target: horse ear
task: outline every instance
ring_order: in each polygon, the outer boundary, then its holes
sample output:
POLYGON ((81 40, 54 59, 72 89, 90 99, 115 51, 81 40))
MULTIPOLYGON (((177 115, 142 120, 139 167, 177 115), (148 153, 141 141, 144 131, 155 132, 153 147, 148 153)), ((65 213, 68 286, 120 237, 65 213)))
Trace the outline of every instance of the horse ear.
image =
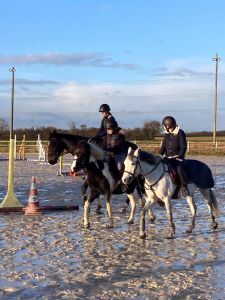
POLYGON ((140 148, 137 148, 134 153, 134 156, 138 157, 140 150, 140 148))
POLYGON ((128 151, 127 155, 129 155, 131 153, 132 149, 130 146, 128 149, 128 151))

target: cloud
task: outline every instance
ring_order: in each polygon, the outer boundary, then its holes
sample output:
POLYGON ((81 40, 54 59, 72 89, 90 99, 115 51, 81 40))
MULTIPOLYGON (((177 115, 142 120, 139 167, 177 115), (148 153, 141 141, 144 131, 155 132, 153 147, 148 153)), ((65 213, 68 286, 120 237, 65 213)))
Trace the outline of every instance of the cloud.
MULTIPOLYGON (((16 80, 16 84, 21 85, 27 85, 32 86, 49 85, 54 85, 60 83, 57 81, 44 79, 40 80, 32 80, 20 78, 17 78, 16 80)), ((11 79, 6 79, 4 80, 0 80, 0 84, 3 85, 11 85, 12 83, 11 79)))
MULTIPOLYGON (((188 131, 203 130, 210 130, 213 118, 214 78, 209 65, 200 65, 196 66, 192 60, 180 61, 169 62, 160 68, 153 70, 148 80, 100 82, 79 82, 73 81, 63 82, 43 79, 37 80, 29 80, 21 78, 16 78, 15 108, 15 123, 17 127, 22 123, 32 126, 45 126, 49 125, 64 128, 68 128, 68 124, 74 121, 78 127, 81 124, 98 127, 100 122, 100 116, 98 113, 99 106, 103 103, 108 103, 122 127, 126 128, 141 127, 145 121, 154 120, 161 121, 162 117, 169 114, 174 115, 182 126, 188 131)), ((218 129, 223 129, 223 118, 220 116, 224 109, 221 100, 224 93, 224 87, 220 84, 218 95, 218 129)), ((95 57, 95 59, 81 59, 80 64, 94 63, 103 66, 109 65, 109 61, 106 57, 102 59, 95 57)), ((4 93, 5 103, 9 102, 10 96, 10 80, 2 80, 0 83, 4 88, 4 93)), ((10 110, 4 104, 4 115, 10 110)), ((113 62, 115 68, 117 63, 113 62)))
POLYGON ((206 77, 204 76, 208 77, 213 76, 213 72, 198 72, 194 70, 186 68, 183 67, 173 71, 169 71, 168 68, 158 69, 160 70, 155 70, 154 76, 164 77, 206 77))
POLYGON ((76 67, 80 66, 93 67, 99 67, 106 68, 134 70, 139 68, 136 64, 120 62, 113 61, 111 57, 103 53, 94 52, 92 53, 76 53, 66 54, 54 53, 34 54, 16 55, 6 56, 0 55, 0 64, 19 65, 49 64, 56 66, 63 66, 67 65, 76 67))

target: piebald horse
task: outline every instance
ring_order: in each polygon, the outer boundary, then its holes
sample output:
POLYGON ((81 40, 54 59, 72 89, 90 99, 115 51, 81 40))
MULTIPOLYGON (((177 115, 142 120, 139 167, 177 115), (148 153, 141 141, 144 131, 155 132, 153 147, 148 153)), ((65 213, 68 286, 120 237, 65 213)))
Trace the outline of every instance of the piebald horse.
POLYGON ((130 200, 131 205, 131 209, 130 216, 128 222, 130 224, 132 224, 134 220, 134 216, 136 205, 134 194, 135 187, 139 196, 139 200, 140 206, 143 206, 142 199, 141 188, 138 183, 137 178, 133 181, 131 186, 127 187, 129 189, 124 190, 125 185, 118 184, 115 180, 110 171, 108 159, 107 154, 104 150, 94 143, 84 141, 80 141, 77 146, 76 154, 74 158, 74 164, 73 164, 75 173, 81 169, 85 169, 87 183, 91 191, 86 201, 84 207, 84 228, 88 229, 90 226, 89 215, 89 211, 90 205, 96 198, 99 194, 104 194, 106 201, 106 206, 108 214, 109 221, 107 227, 112 229, 113 225, 113 219, 112 210, 110 202, 112 194, 119 194, 126 193, 130 200))
MULTIPOLYGON (((74 156, 76 152, 78 142, 82 141, 86 141, 86 142, 91 139, 90 138, 78 135, 76 135, 65 133, 58 132, 55 130, 49 134, 48 151, 48 162, 52 165, 56 164, 60 156, 61 156, 68 153, 72 154, 74 156)), ((86 181, 86 179, 83 185, 82 184, 81 191, 83 200, 83 204, 84 204, 87 198, 87 193, 88 185, 86 181)), ((95 143, 101 148, 103 145, 103 140, 100 138, 94 138, 95 143)), ((127 151, 130 145, 133 148, 137 147, 136 145, 130 142, 126 141, 127 149, 127 151)), ((101 204, 99 199, 96 210, 96 213, 100 213, 101 204)), ((129 203, 126 199, 126 201, 128 207, 129 203)), ((132 212, 135 207, 132 207, 132 212)), ((129 222, 132 222, 131 218, 129 222)), ((131 206, 133 205, 131 202, 131 206)), ((129 199, 128 196, 127 199, 129 199)))
MULTIPOLYGON (((72 154, 74 156, 75 155, 77 143, 82 140, 88 141, 90 138, 78 135, 76 135, 65 133, 58 132, 55 130, 50 133, 49 137, 48 148, 48 162, 52 165, 56 164, 60 156, 61 156, 68 153, 72 154)), ((82 198, 83 196, 83 203, 85 199, 88 186, 86 182, 87 181, 85 181, 81 188, 82 198)), ((100 213, 101 204, 99 199, 96 210, 97 215, 98 214, 100 213)), ((101 146, 103 142, 101 138, 97 139, 94 140, 101 146)))
MULTIPOLYGON (((175 233, 175 227, 173 220, 171 198, 183 198, 180 190, 177 192, 177 185, 172 180, 169 171, 167 162, 162 161, 162 156, 143 151, 139 148, 135 150, 129 149, 124 163, 125 165, 125 169, 122 178, 123 184, 129 184, 141 173, 145 179, 145 191, 147 195, 147 199, 145 205, 141 210, 139 227, 140 233, 140 238, 146 238, 145 225, 145 218, 146 212, 150 209, 152 205, 159 197, 165 204, 169 226, 169 233, 168 238, 172 238, 175 233)), ((219 226, 215 220, 219 213, 218 203, 212 188, 214 186, 214 182, 211 171, 207 165, 197 160, 186 159, 184 162, 189 178, 187 186, 189 193, 189 195, 185 197, 188 204, 189 204, 192 215, 191 222, 186 232, 191 233, 195 226, 196 208, 197 208, 194 199, 194 193, 198 189, 203 196, 209 209, 211 217, 211 226, 215 229, 219 226)))

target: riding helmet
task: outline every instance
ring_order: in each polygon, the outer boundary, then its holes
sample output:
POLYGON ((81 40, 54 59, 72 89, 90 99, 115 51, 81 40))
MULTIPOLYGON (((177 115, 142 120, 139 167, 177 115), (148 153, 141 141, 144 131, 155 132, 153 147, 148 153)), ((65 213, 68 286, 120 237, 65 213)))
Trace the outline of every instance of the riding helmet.
POLYGON ((110 120, 110 119, 106 121, 106 128, 109 129, 114 129, 118 127, 117 122, 113 119, 110 120))
POLYGON ((175 128, 177 124, 176 125, 176 120, 171 116, 167 116, 163 119, 162 124, 162 125, 166 127, 168 129, 175 128))
POLYGON ((110 106, 107 104, 102 104, 99 109, 99 112, 109 112, 110 110, 110 106))

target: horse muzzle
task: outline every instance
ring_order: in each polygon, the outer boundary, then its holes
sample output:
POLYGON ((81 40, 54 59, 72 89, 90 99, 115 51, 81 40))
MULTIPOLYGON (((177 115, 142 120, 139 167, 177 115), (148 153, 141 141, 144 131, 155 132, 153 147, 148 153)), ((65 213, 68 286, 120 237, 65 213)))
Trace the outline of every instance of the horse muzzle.
POLYGON ((122 182, 127 185, 129 185, 132 181, 134 177, 128 174, 128 175, 123 176, 122 178, 122 182))
POLYGON ((57 162, 57 160, 52 159, 48 159, 49 164, 51 165, 55 165, 57 162))

